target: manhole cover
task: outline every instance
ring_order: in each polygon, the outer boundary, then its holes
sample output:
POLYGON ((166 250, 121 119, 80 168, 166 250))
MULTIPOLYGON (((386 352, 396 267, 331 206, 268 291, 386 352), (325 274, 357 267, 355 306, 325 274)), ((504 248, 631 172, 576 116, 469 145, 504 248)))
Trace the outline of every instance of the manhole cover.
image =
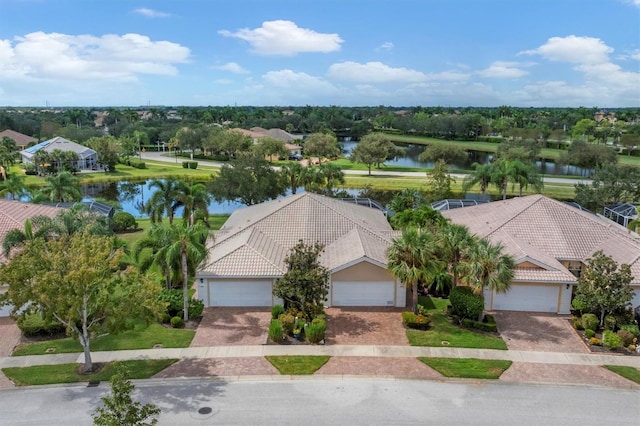
POLYGON ((210 407, 201 407, 198 411, 198 413, 202 415, 206 415, 212 413, 213 409, 210 407))
POLYGON ((101 381, 89 381, 87 387, 95 387, 99 386, 100 382, 101 381))
POLYGON ((447 346, 445 345, 450 345, 450 342, 445 340, 443 340, 442 342, 441 340, 441 345, 447 346))

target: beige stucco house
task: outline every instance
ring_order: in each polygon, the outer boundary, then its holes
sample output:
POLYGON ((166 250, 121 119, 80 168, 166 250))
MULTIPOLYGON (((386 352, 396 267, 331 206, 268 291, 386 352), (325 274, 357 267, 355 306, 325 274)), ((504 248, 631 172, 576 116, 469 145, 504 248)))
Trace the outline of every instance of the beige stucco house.
POLYGON ((633 276, 632 286, 635 291, 635 297, 632 303, 634 307, 640 305, 640 237, 612 221, 541 195, 534 195, 441 212, 453 222, 466 225, 471 233, 503 244, 507 253, 513 256, 516 262, 515 278, 512 283, 510 291, 505 294, 497 294, 485 290, 485 306, 487 310, 506 310, 552 312, 563 314, 569 313, 572 293, 583 265, 596 251, 601 250, 620 264, 630 264, 633 276))
POLYGON ((387 250, 395 234, 384 215, 380 210, 310 193, 302 193, 236 210, 215 235, 215 241, 209 245, 209 258, 200 268, 196 276, 198 296, 206 306, 270 306, 281 302, 272 295, 273 283, 286 272, 285 258, 293 246, 301 239, 307 243, 318 242, 326 246, 320 260, 330 271, 329 293, 326 302, 327 306, 406 306, 406 289, 387 272, 387 250))

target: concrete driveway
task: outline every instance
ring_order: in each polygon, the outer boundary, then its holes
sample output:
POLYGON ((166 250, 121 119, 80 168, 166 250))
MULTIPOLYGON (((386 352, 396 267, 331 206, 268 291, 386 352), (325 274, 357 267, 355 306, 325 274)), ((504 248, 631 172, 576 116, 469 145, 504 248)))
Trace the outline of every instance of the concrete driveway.
POLYGON ((493 313, 498 326, 498 330, 510 350, 549 352, 588 353, 586 346, 575 332, 569 322, 570 317, 556 314, 523 312, 501 311, 493 313))
POLYGON ((215 308, 206 308, 202 319, 197 329, 196 334, 190 346, 195 347, 218 346, 249 345, 261 345, 267 343, 268 335, 268 329, 271 318, 271 308, 251 308, 217 307, 215 308))
POLYGON ((399 308, 339 308, 334 307, 326 309, 327 322, 326 339, 327 344, 336 345, 408 345, 405 329, 402 323, 401 312, 407 309, 399 308))

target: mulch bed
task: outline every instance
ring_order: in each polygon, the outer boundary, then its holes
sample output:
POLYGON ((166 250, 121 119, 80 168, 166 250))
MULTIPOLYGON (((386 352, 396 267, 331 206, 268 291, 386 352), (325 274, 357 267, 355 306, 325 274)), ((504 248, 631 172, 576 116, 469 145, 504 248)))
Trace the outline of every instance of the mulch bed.
MULTIPOLYGON (((583 341, 585 345, 590 352, 600 354, 607 355, 640 356, 640 352, 623 347, 616 349, 610 349, 603 345, 593 345, 589 343, 589 339, 585 337, 585 330, 578 330, 573 327, 572 320, 568 320, 574 330, 583 341)), ((596 333, 595 337, 602 340, 602 333, 596 333)))

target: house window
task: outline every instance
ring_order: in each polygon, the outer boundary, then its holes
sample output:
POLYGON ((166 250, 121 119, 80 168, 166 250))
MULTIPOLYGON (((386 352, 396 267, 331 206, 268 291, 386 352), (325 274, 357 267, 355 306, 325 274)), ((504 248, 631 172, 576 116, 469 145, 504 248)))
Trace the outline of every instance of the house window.
POLYGON ((568 261, 566 266, 569 271, 577 278, 579 278, 581 274, 582 268, 582 262, 570 261, 568 261))

